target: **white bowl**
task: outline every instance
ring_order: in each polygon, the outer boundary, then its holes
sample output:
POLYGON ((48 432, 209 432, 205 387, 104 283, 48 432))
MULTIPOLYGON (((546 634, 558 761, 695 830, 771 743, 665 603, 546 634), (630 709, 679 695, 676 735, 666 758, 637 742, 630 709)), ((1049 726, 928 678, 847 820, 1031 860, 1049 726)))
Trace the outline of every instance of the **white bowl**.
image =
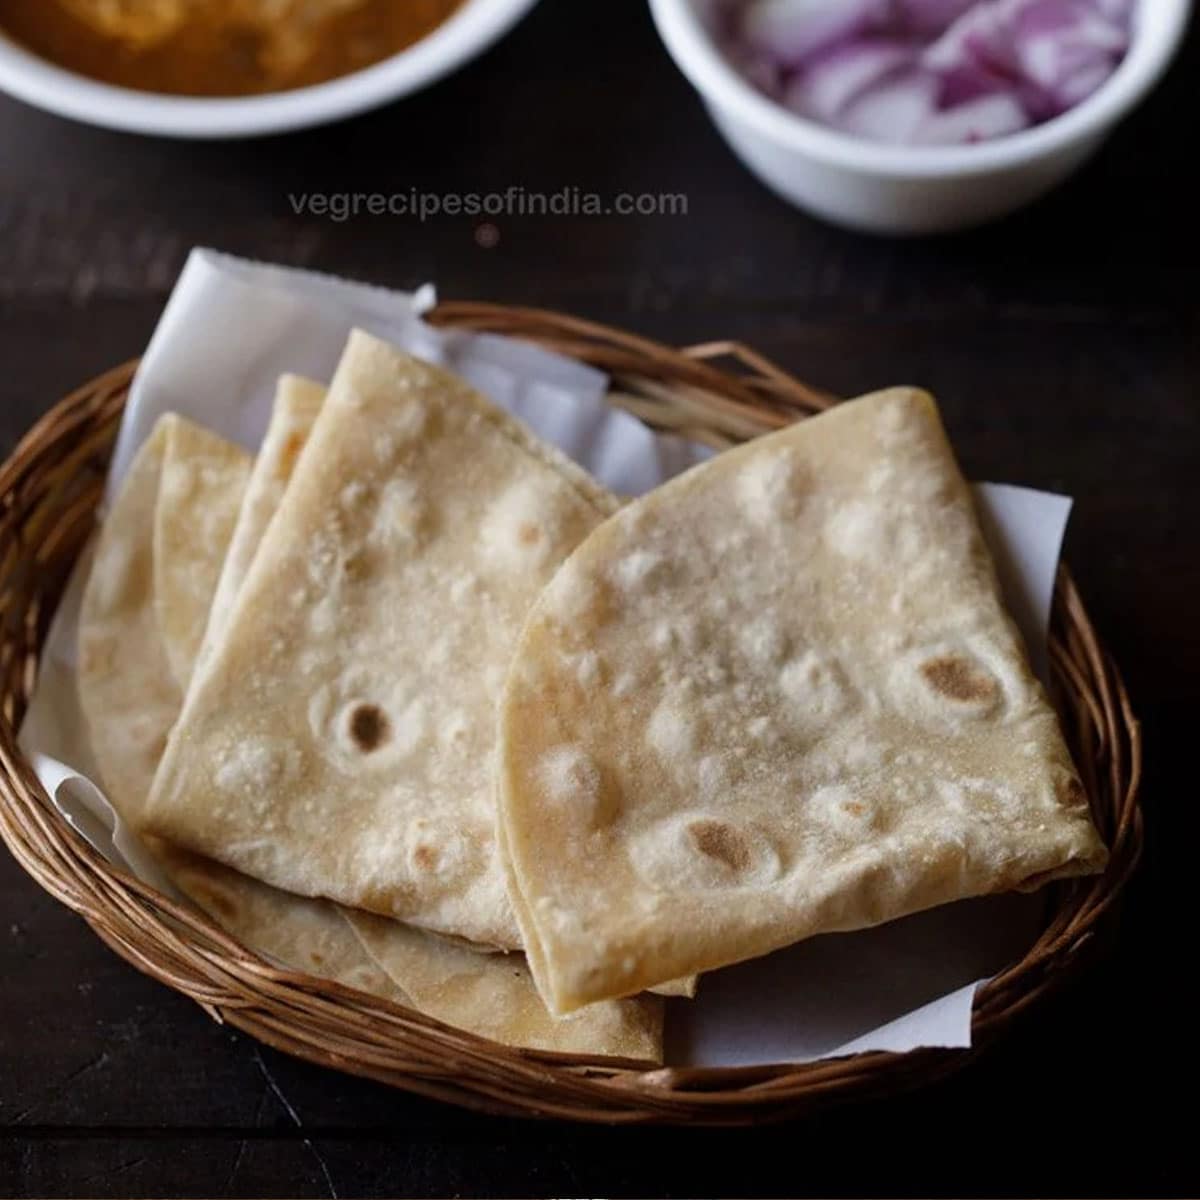
POLYGON ((377 64, 323 84, 288 91, 238 98, 198 98, 137 91, 94 81, 40 58, 9 39, 0 27, 0 90, 48 111, 84 122, 126 131, 190 138, 224 138, 269 134, 321 124, 352 115, 408 95, 445 76, 498 40, 532 7, 536 0, 467 0, 449 19, 416 44, 377 64))
POLYGON ((869 232, 908 234, 943 232, 975 225, 1011 212, 1049 190, 1081 165, 1162 76, 1183 38, 1192 0, 1141 0, 1133 45, 1117 71, 1097 92, 1065 115, 1020 133, 974 145, 946 147, 892 147, 845 135, 798 116, 759 92, 737 72, 716 46, 706 24, 713 0, 650 0, 658 30, 677 65, 702 96, 717 127, 746 166, 783 198, 834 223, 869 232))

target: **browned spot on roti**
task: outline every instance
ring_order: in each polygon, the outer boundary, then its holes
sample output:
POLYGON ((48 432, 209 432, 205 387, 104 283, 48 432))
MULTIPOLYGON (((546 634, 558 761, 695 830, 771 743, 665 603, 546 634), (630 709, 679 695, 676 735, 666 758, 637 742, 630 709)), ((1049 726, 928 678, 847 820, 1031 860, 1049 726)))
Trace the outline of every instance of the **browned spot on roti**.
POLYGON ((307 440, 305 434, 294 432, 287 437, 281 451, 278 467, 278 478, 285 480, 290 479, 299 456, 307 440))
POLYGON ((522 522, 518 528, 518 538, 522 545, 534 545, 540 538, 540 531, 536 525, 531 522, 522 522))
POLYGON ((409 911, 415 899, 416 893, 412 885, 398 880, 394 888, 381 885, 364 887, 360 897, 359 907, 367 911, 390 916, 399 916, 409 911))
POLYGON ((965 703, 994 700, 999 687, 994 679, 965 658, 952 655, 945 655, 924 662, 919 669, 927 682, 934 690, 951 699, 965 703))
POLYGON ((415 866, 419 869, 429 871, 435 870, 439 861, 439 855, 435 848, 425 843, 420 843, 414 848, 412 857, 415 866))
POLYGON ((860 802, 851 800, 845 802, 843 806, 845 810, 856 816, 862 815, 866 810, 864 805, 860 802))
POLYGON ((1056 795, 1060 803, 1067 809, 1078 809, 1088 807, 1088 798, 1085 790, 1077 778, 1072 776, 1059 780, 1055 786, 1056 795))
POLYGON ((697 849, 703 854, 723 864, 736 873, 742 871, 751 865, 750 849, 739 832, 729 825, 712 820, 694 822, 689 828, 689 833, 697 849))
POLYGON ((347 580, 354 582, 360 582, 366 579, 371 573, 371 556, 365 548, 359 548, 345 557, 342 562, 342 571, 347 580))
POLYGON ((357 706, 350 715, 349 728, 351 736, 356 746, 365 753, 370 753, 378 748, 389 736, 389 724, 386 714, 376 705, 363 703, 357 706))
POLYGON ((208 909, 215 912, 226 921, 232 921, 237 913, 236 903, 224 893, 195 879, 187 880, 189 889, 199 904, 208 909))

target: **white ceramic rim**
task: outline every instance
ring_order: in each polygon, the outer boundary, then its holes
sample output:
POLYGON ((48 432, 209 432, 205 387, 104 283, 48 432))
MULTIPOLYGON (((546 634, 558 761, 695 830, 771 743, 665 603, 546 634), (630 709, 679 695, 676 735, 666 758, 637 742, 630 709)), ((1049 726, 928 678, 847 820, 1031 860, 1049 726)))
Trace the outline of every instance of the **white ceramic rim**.
POLYGON ((835 131, 792 113, 756 89, 724 58, 696 11, 694 0, 649 0, 658 31, 680 70, 708 101, 776 143, 832 165, 886 177, 958 177, 1008 168, 1050 155, 1104 131, 1127 114, 1160 79, 1178 49, 1188 25, 1193 0, 1142 0, 1141 9, 1157 4, 1167 11, 1136 31, 1130 51, 1111 78, 1090 97, 1066 113, 1046 123, 1005 137, 965 146, 933 147, 888 146, 835 131))
POLYGON ((193 138, 217 138, 261 135, 316 125, 347 117, 413 93, 454 70, 498 40, 529 11, 538 0, 469 0, 450 18, 413 46, 368 68, 319 85, 265 95, 234 98, 206 98, 171 96, 124 88, 95 81, 58 66, 24 49, 0 32, 0 89, 36 107, 90 124, 126 131, 193 138))

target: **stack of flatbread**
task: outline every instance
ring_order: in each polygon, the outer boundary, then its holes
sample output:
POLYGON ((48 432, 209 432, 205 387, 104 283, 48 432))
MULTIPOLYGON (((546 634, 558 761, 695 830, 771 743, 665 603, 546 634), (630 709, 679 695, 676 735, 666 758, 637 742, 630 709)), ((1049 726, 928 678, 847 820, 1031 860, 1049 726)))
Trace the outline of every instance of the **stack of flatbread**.
POLYGON ((495 714, 507 659, 529 605, 562 558, 617 503, 586 476, 451 377, 360 336, 351 343, 331 391, 294 378, 281 381, 271 425, 257 459, 177 417, 163 418, 139 453, 101 532, 81 614, 79 690, 95 759, 110 800, 129 824, 143 833, 176 887, 247 944, 282 963, 396 1000, 448 1023, 518 1046, 652 1062, 661 1059, 662 1002, 649 998, 594 1005, 566 1023, 549 1015, 519 954, 487 953, 520 945, 495 848, 491 768, 495 714), (151 830, 156 807, 170 813, 162 839, 151 830))
POLYGON ((969 497, 928 396, 907 390, 880 393, 722 455, 628 506, 453 376, 355 333, 329 389, 286 377, 257 459, 179 418, 164 417, 140 452, 102 529, 82 613, 79 694, 109 799, 152 849, 175 886, 245 942, 281 963, 386 996, 449 1023, 512 1045, 660 1061, 663 1006, 649 991, 690 995, 697 975, 822 932, 860 928, 947 901, 1101 869, 1105 855, 1056 723, 1003 608, 969 497))

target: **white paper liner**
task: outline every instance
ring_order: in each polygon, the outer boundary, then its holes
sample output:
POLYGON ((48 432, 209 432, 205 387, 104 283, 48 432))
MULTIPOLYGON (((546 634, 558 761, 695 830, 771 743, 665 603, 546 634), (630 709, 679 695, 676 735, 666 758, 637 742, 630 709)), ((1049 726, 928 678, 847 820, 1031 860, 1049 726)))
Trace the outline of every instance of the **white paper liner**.
MULTIPOLYGON (((607 379, 595 370, 502 337, 435 330, 419 318, 435 299, 432 287, 401 293, 198 250, 192 253, 161 319, 133 386, 116 447, 108 490, 110 498, 159 415, 174 410, 254 450, 266 428, 278 375, 289 372, 329 381, 351 328, 359 327, 458 372, 621 495, 639 495, 712 454, 710 449, 654 432, 606 402, 607 379)), ((864 932, 818 937, 773 955, 704 976, 696 1000, 669 1002, 668 1063, 714 1066, 806 1061, 860 1051, 969 1046, 972 1001, 980 983, 1023 952, 1035 936, 1042 898, 1005 895, 951 905, 864 932)), ((37 689, 19 739, 43 785, 67 820, 101 853, 155 885, 163 885, 151 859, 117 817, 98 786, 74 687, 76 628, 86 564, 80 561, 47 637, 37 689)), ((976 491, 986 535, 997 562, 1010 610, 1020 626, 1039 674, 1045 673, 1045 644, 1056 568, 1071 502, 1066 498, 1006 485, 983 484, 976 491)))

